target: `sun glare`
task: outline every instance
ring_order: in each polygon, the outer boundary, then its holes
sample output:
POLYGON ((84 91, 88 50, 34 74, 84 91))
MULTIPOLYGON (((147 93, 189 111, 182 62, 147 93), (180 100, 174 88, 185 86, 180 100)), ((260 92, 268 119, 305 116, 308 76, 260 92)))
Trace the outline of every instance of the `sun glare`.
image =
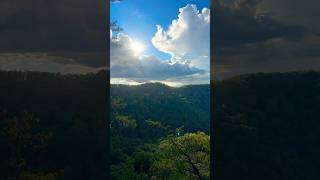
POLYGON ((135 56, 141 55, 145 49, 145 47, 142 43, 135 41, 132 42, 130 47, 133 52, 135 56))

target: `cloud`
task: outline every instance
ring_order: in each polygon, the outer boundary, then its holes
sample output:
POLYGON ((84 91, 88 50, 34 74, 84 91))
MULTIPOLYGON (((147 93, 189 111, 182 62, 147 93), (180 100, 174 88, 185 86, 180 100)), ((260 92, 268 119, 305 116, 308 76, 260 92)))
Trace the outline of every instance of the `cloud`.
POLYGON ((319 8, 320 4, 320 0, 306 0, 302 1, 300 0, 280 0, 282 1, 274 0, 267 0, 269 1, 264 0, 259 6, 259 8, 264 9, 266 9, 274 15, 274 18, 282 22, 307 26, 309 28, 315 28, 319 30, 320 26, 319 18, 320 14, 319 8))
MULTIPOLYGON (((214 79, 222 79, 231 77, 240 74, 262 72, 283 72, 295 70, 319 69, 320 62, 315 60, 320 58, 320 49, 319 32, 314 29, 310 30, 310 27, 303 25, 303 23, 292 23, 293 21, 278 18, 280 14, 274 14, 273 8, 267 8, 266 3, 271 1, 259 0, 236 0, 228 1, 224 0, 221 4, 221 13, 214 17, 213 23, 214 29, 214 33, 211 37, 214 41, 214 79)), ((286 3, 289 7, 290 2, 286 1, 286 3)))
POLYGON ((171 62, 189 62, 191 66, 199 68, 208 70, 210 65, 210 10, 204 7, 201 12, 197 9, 196 5, 191 5, 189 4, 184 7, 180 8, 179 11, 178 18, 173 20, 168 29, 169 30, 164 30, 164 28, 157 24, 157 31, 152 39, 153 45, 159 50, 166 53, 171 54, 171 62))
POLYGON ((111 78, 116 78, 121 79, 125 78, 140 82, 160 81, 175 77, 182 77, 194 74, 201 74, 205 71, 191 66, 187 63, 166 61, 161 60, 153 55, 135 55, 132 48, 132 44, 135 43, 133 39, 127 35, 122 33, 118 33, 117 35, 112 38, 110 46, 110 55, 111 63, 110 61, 111 69, 111 78))
POLYGON ((106 45, 107 41, 105 36, 107 28, 106 19, 107 21, 106 1, 94 0, 89 1, 85 0, 55 0, 51 1, 43 0, 30 0, 26 1, 16 0, 1 0, 0 5, 0 51, 79 51, 83 52, 94 51, 106 51, 107 49, 106 45))
POLYGON ((74 59, 54 55, 45 53, 38 53, 27 53, 0 53, 0 64, 1 70, 16 71, 26 71, 24 70, 33 71, 50 72, 55 73, 59 72, 64 74, 75 73, 85 73, 96 72, 100 70, 100 68, 96 68, 85 66, 76 62, 74 59))
POLYGON ((30 0, 26 1, 16 0, 1 0, 0 6, 0 69, 11 70, 33 70, 50 72, 73 73, 82 73, 95 71, 106 67, 108 63, 107 61, 108 54, 106 33, 107 31, 107 18, 106 1, 94 0, 90 1, 84 0, 30 0))
POLYGON ((213 22, 214 30, 215 34, 213 34, 214 40, 217 44, 222 45, 226 45, 228 46, 233 45, 237 46, 246 43, 250 43, 259 42, 274 38, 278 38, 283 37, 289 39, 296 39, 304 36, 306 32, 305 27, 293 24, 288 24, 280 22, 273 18, 273 16, 266 11, 262 11, 258 9, 258 5, 263 1, 261 0, 239 0, 229 5, 221 4, 221 14, 215 17, 213 22))
POLYGON ((168 60, 164 60, 153 55, 141 53, 138 57, 133 51, 131 46, 135 41, 130 37, 122 33, 113 36, 110 46, 111 60, 111 77, 113 78, 112 82, 128 82, 132 83, 151 82, 161 82, 173 86, 178 86, 184 84, 198 84, 209 83, 210 79, 210 10, 205 8, 200 12, 195 5, 187 5, 179 9, 178 18, 173 20, 166 31, 163 27, 157 25, 157 30, 154 36, 151 40, 154 47, 163 52, 170 54, 171 58, 168 60))

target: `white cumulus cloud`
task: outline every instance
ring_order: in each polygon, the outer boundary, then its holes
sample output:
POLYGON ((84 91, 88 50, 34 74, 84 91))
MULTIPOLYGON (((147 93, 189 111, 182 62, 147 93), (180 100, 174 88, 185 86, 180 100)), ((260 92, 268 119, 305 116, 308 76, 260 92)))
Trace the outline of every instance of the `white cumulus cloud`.
POLYGON ((164 80, 170 78, 177 77, 181 77, 193 74, 200 74, 204 72, 196 67, 192 67, 187 63, 183 63, 177 62, 173 63, 169 61, 164 61, 160 59, 153 55, 141 55, 137 56, 131 46, 136 43, 132 38, 125 34, 119 32, 111 41, 110 57, 111 59, 110 63, 111 69, 111 78, 124 78, 131 79, 137 81, 141 81, 150 82, 154 80, 164 80))
POLYGON ((173 20, 167 31, 161 26, 157 25, 157 30, 154 36, 151 40, 154 47, 163 52, 170 54, 171 58, 168 60, 163 60, 151 54, 146 54, 142 52, 143 48, 134 49, 133 47, 141 47, 133 44, 139 44, 139 43, 124 33, 113 34, 110 44, 110 63, 111 77, 113 82, 133 82, 137 83, 144 82, 163 82, 169 84, 196 84, 209 83, 210 75, 209 71, 210 69, 210 10, 207 8, 203 8, 200 12, 195 5, 189 5, 189 4, 179 9, 178 18, 173 20), (138 49, 140 53, 137 55, 138 49))
POLYGON ((152 39, 152 42, 155 47, 161 51, 170 54, 172 58, 171 59, 172 62, 189 62, 189 64, 198 68, 209 70, 210 66, 210 10, 207 8, 203 8, 201 12, 197 9, 196 5, 191 5, 189 4, 184 7, 179 9, 178 18, 173 20, 168 29, 169 30, 164 30, 164 28, 157 24, 157 31, 152 39))

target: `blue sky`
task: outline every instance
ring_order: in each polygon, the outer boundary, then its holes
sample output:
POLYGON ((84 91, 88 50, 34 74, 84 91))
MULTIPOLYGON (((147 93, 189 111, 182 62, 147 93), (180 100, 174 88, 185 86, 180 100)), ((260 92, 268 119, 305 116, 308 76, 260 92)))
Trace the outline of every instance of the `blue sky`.
POLYGON ((164 0, 160 1, 142 0, 122 0, 121 2, 111 3, 110 16, 111 22, 117 21, 119 25, 124 31, 119 34, 112 33, 112 38, 110 42, 110 61, 111 83, 120 83, 129 84, 155 82, 159 82, 176 86, 188 84, 200 84, 209 83, 210 55, 210 0, 164 0))
POLYGON ((177 18, 179 8, 183 7, 188 4, 195 4, 199 10, 210 7, 210 0, 163 0, 159 1, 149 0, 124 0, 120 3, 110 3, 110 21, 117 21, 119 26, 124 29, 124 32, 134 39, 139 41, 146 46, 146 53, 155 55, 161 59, 166 60, 170 59, 170 55, 159 51, 152 46, 151 39, 156 32, 156 25, 158 24, 167 29, 170 24, 172 20, 177 18))

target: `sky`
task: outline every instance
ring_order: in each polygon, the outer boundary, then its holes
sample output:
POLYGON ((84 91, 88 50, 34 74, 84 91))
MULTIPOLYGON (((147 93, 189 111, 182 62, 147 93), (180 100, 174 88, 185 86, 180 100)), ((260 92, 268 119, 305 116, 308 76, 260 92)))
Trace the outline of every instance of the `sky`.
POLYGON ((136 84, 147 82, 159 81, 174 85, 208 83, 209 69, 208 43, 210 39, 215 43, 211 53, 212 59, 213 79, 225 79, 241 74, 261 72, 282 72, 302 70, 320 70, 320 21, 319 0, 219 0, 219 13, 214 13, 211 23, 214 34, 208 34, 209 27, 205 19, 207 11, 203 13, 202 9, 209 6, 209 1, 205 0, 188 1, 184 0, 163 0, 159 1, 143 0, 124 0, 120 3, 111 4, 111 16, 107 17, 107 1, 95 0, 30 0, 26 1, 16 0, 0 0, 0 70, 31 70, 49 72, 74 73, 81 73, 96 72, 102 69, 111 69, 111 73, 118 82, 136 84), (119 25, 124 29, 123 34, 117 39, 116 33, 110 46, 111 54, 108 53, 108 39, 105 32, 110 30, 106 23, 108 18, 118 21, 119 25), (133 42, 138 41, 134 46, 127 46, 133 42), (111 68, 108 65, 110 54, 111 68), (180 22, 173 25, 173 20, 180 22), (196 6, 186 6, 192 3, 196 6), (178 17, 182 13, 182 18, 178 17))
POLYGON ((108 59, 108 50, 106 45, 109 40, 105 37, 105 33, 108 28, 106 22, 108 18, 106 8, 108 2, 97 0, 56 0, 52 1, 44 0, 30 0, 26 1, 16 0, 0 0, 0 70, 29 70, 47 72, 74 73, 81 73, 96 72, 102 69, 107 69, 108 59))
POLYGON ((320 13, 318 9, 320 5, 320 1, 316 0, 280 0, 220 0, 220 13, 213 18, 214 34, 210 35, 214 43, 214 52, 213 57, 214 71, 213 75, 214 79, 224 79, 243 74, 262 72, 282 72, 308 70, 320 70, 320 23, 319 19, 320 13))
POLYGON ((177 18, 179 8, 183 7, 188 4, 195 4, 198 9, 208 8, 210 5, 210 0, 182 0, 177 1, 167 0, 159 1, 137 0, 126 0, 119 3, 110 3, 110 21, 117 21, 119 26, 124 29, 125 33, 132 37, 138 38, 141 41, 146 45, 146 52, 154 54, 163 59, 169 59, 170 55, 157 50, 151 43, 151 39, 156 31, 156 23, 164 27, 168 27, 173 19, 177 18))
POLYGON ((161 82, 170 85, 201 84, 205 84, 209 83, 210 60, 210 0, 194 1, 187 0, 175 1, 151 1, 143 0, 127 1, 126 0, 116 3, 111 3, 110 12, 110 17, 111 21, 117 21, 118 26, 124 30, 119 34, 112 32, 113 38, 110 51, 111 55, 111 83, 136 84, 150 82, 161 82), (138 51, 142 49, 138 57, 132 56, 132 48, 127 46, 131 42, 138 47, 138 51))

